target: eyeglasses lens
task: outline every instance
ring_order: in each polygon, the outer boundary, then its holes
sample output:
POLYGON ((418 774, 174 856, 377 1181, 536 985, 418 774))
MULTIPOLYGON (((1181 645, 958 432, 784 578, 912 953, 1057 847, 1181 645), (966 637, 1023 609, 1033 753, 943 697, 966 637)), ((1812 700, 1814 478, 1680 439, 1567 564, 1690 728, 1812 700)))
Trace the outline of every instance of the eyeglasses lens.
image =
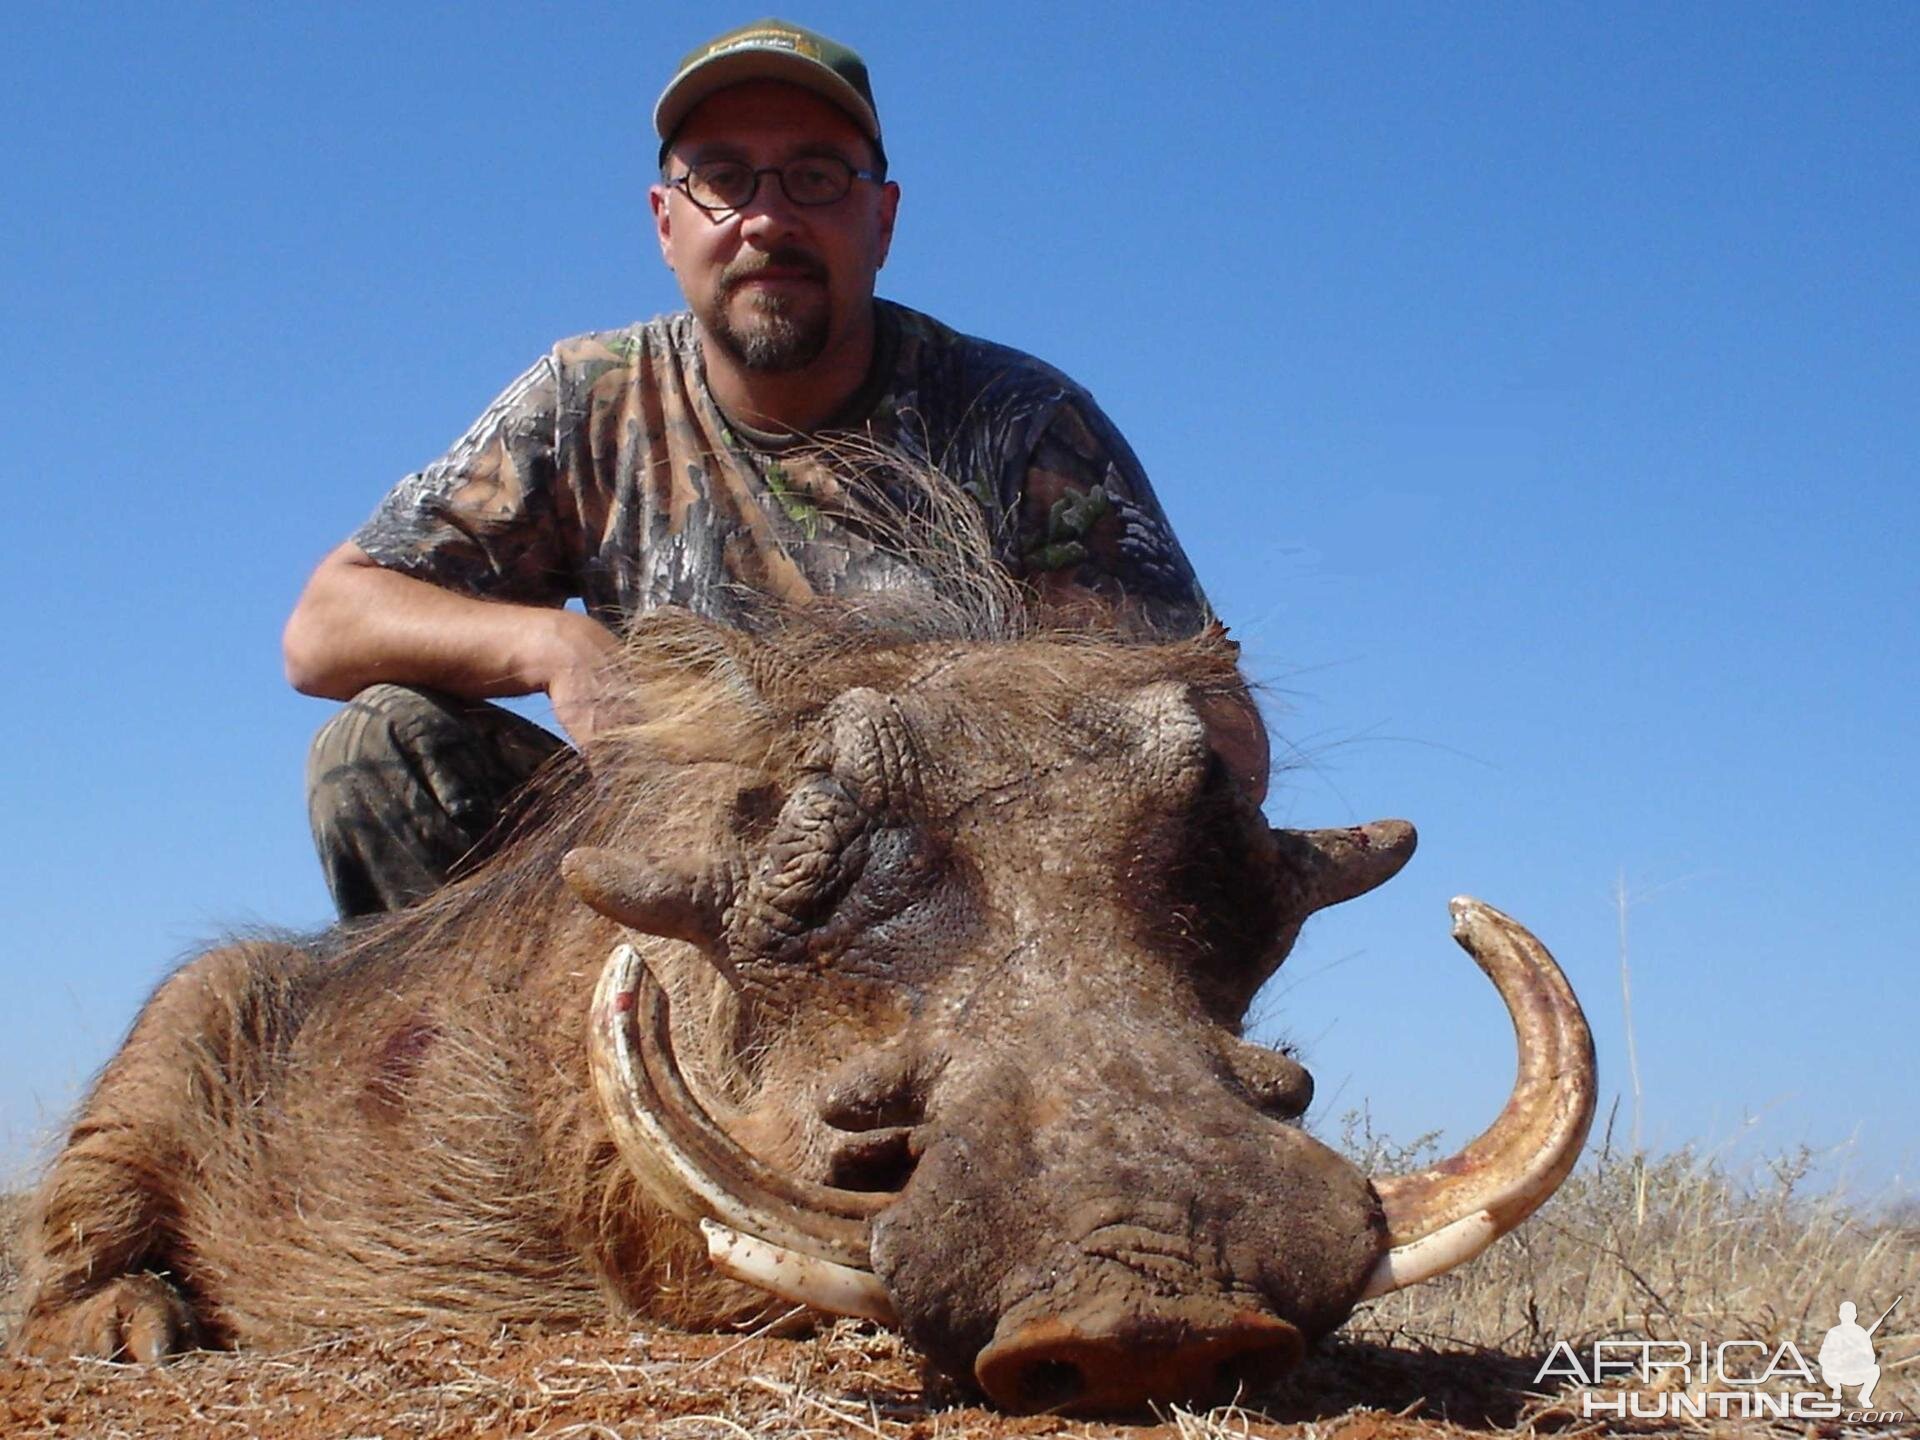
POLYGON ((691 167, 684 179, 684 190, 695 203, 709 210, 739 210, 751 203, 763 175, 776 175, 789 201, 800 206, 828 205, 844 197, 852 184, 852 169, 843 161, 831 156, 798 158, 781 167, 756 170, 742 163, 729 161, 707 162, 691 167))

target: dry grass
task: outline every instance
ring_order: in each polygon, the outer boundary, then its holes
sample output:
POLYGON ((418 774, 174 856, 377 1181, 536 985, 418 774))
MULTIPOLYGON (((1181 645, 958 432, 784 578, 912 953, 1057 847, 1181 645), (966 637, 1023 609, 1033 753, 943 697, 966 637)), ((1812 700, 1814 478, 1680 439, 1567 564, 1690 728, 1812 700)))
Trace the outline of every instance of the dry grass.
POLYGON ((0 1192, 0 1337, 4 1337, 18 1319, 21 1296, 19 1292, 19 1234, 25 1208, 24 1196, 0 1192))
POLYGON ((1803 1193, 1815 1156, 1804 1150, 1767 1162, 1755 1177, 1741 1178, 1690 1149, 1663 1156, 1616 1153, 1603 1142, 1541 1213, 1478 1262, 1439 1282, 1388 1299, 1371 1308, 1366 1323, 1379 1330, 1534 1354, 1557 1341, 1612 1337, 1817 1340, 1832 1323, 1840 1300, 1855 1299, 1866 1324, 1899 1294, 1911 1295, 1875 1338, 1878 1348, 1920 1351, 1920 1234, 1896 1221, 1865 1216, 1834 1193, 1803 1193))
MULTIPOLYGON (((1866 1325, 1899 1296, 1908 1297, 1873 1337, 1883 1375, 1874 1405, 1920 1415, 1920 1231, 1897 1218, 1873 1216, 1832 1192, 1809 1192, 1805 1186, 1816 1156, 1804 1150, 1772 1160, 1745 1177, 1690 1149, 1662 1156, 1616 1151, 1605 1140, 1537 1216, 1479 1260, 1443 1280, 1376 1302, 1345 1328, 1346 1341, 1443 1354, 1522 1358, 1529 1385, 1542 1357, 1563 1339, 1588 1356, 1595 1339, 1687 1340, 1695 1345, 1753 1338, 1774 1347, 1791 1340, 1811 1362, 1842 1300, 1854 1300, 1866 1325)), ((1563 1399, 1538 1399, 1520 1405, 1515 1418, 1540 1423, 1572 1413, 1563 1399)), ((1804 1420, 1780 1433, 1808 1433, 1804 1420)), ((1754 1424, 1728 1433, 1762 1433, 1754 1424)))
MULTIPOLYGON (((506 1437, 681 1437, 685 1440, 862 1436, 890 1440, 1047 1435, 1197 1440, 1288 1435, 1373 1440, 1491 1434, 1602 1433, 1564 1394, 1534 1388, 1541 1357, 1560 1339, 1583 1345, 1602 1337, 1794 1340, 1810 1359, 1841 1298, 1857 1302, 1864 1324, 1902 1292, 1910 1297, 1874 1337, 1884 1376, 1875 1406, 1920 1411, 1920 1233, 1895 1219, 1866 1219, 1829 1194, 1803 1194, 1807 1156, 1789 1157, 1747 1180, 1690 1151, 1659 1157, 1615 1153, 1603 1145, 1533 1221, 1462 1272, 1367 1308, 1286 1383, 1237 1407, 1198 1414, 1176 1409, 1136 1426, 999 1416, 927 1383, 914 1359, 892 1337, 846 1321, 809 1340, 623 1331, 466 1336, 422 1331, 355 1337, 278 1355, 197 1355, 161 1372, 87 1363, 0 1363, 0 1434, 15 1435, 506 1437)), ((0 1204, 0 1282, 9 1285, 16 1207, 0 1204)), ((1769 1431, 1757 1423, 1726 1423, 1715 1434, 1812 1434, 1804 1420, 1769 1431)), ((1636 1422, 1635 1433, 1689 1435, 1712 1430, 1689 1421, 1636 1422)), ((1418 1157, 1375 1143, 1370 1159, 1386 1168, 1418 1157)), ((1910 1434, 1913 1428, 1834 1426, 1816 1433, 1910 1434)))

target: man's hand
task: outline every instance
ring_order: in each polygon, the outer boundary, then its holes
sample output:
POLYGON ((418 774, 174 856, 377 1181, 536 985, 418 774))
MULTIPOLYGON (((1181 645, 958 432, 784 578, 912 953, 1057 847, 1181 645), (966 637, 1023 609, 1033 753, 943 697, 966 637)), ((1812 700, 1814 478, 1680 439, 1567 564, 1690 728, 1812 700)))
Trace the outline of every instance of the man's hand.
POLYGON ((616 717, 607 699, 607 666, 619 644, 613 633, 594 619, 570 611, 551 612, 556 625, 549 656, 539 668, 547 675, 543 687, 551 702, 556 719, 577 746, 583 746, 616 717))
POLYGON ((597 620, 573 611, 476 599, 384 568, 349 541, 323 559, 306 586, 286 627, 283 644, 288 680, 303 693, 344 701, 375 682, 428 686, 467 698, 486 699, 544 691, 551 697, 557 719, 576 743, 584 743, 610 721, 604 688, 606 663, 620 642, 597 620))

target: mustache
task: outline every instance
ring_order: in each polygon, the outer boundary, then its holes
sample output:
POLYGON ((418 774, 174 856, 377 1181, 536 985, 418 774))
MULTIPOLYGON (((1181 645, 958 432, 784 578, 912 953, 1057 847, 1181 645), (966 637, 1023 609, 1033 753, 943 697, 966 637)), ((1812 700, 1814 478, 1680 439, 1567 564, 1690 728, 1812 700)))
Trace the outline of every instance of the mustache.
POLYGON ((828 277, 825 265, 817 256, 801 248, 789 246, 755 254, 737 260, 722 272, 720 284, 723 293, 728 293, 765 271, 773 269, 788 271, 825 283, 828 277))

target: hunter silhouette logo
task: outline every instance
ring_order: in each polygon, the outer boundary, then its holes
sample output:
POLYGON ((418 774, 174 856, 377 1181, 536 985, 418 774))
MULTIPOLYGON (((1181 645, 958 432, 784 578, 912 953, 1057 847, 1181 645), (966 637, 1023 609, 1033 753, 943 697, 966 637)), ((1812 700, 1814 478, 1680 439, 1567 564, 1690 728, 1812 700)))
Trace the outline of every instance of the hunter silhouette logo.
POLYGON ((1902 1295, 1870 1327, 1862 1328, 1856 1322, 1856 1306, 1850 1301, 1842 1302, 1838 1309, 1839 1324, 1828 1331, 1821 1344, 1817 1358, 1823 1378, 1830 1387, 1837 1401, 1844 1386, 1860 1386, 1857 1404, 1863 1409, 1871 1406, 1871 1397, 1881 1375, 1870 1338, 1902 1300, 1902 1295))
POLYGON ((1871 1338, 1904 1299, 1901 1295, 1869 1327, 1860 1326, 1853 1301, 1838 1304, 1838 1323, 1827 1330, 1812 1363, 1794 1342, 1719 1338, 1646 1340, 1604 1339, 1593 1341, 1590 1354, 1558 1341, 1535 1377, 1536 1385, 1552 1377, 1582 1387, 1581 1410, 1584 1417, 1724 1419, 1845 1419, 1852 1423, 1903 1424, 1910 1418, 1903 1412, 1870 1409, 1882 1373, 1871 1338), (1858 1399, 1850 1409, 1843 1401, 1842 1390, 1858 1387, 1858 1399))

